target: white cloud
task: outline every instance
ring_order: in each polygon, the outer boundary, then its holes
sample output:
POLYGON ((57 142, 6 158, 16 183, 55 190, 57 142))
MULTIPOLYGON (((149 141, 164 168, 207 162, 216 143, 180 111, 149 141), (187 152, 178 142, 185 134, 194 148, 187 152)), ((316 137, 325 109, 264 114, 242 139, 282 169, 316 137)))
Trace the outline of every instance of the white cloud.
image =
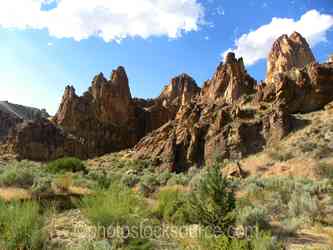
POLYGON ((298 20, 287 18, 278 18, 274 17, 270 23, 262 26, 255 30, 243 35, 236 40, 234 49, 229 49, 223 53, 223 57, 228 51, 233 51, 238 57, 242 56, 246 65, 253 65, 261 59, 266 58, 274 42, 280 35, 285 34, 289 35, 293 32, 296 31, 304 36, 312 47, 316 46, 318 43, 326 41, 326 34, 333 26, 333 16, 319 13, 317 10, 311 10, 307 12, 298 20))
POLYGON ((202 20, 204 12, 202 5, 195 0, 104 0, 26 0, 0 0, 0 26, 5 28, 34 29, 41 29, 46 28, 52 36, 59 38, 73 38, 78 41, 93 36, 98 36, 102 38, 107 42, 114 41, 119 41, 125 38, 138 36, 144 38, 165 35, 170 38, 175 38, 180 37, 183 32, 197 31, 202 20), (56 1, 56 7, 46 12, 41 10, 42 4, 49 4, 56 1))
POLYGON ((51 46, 52 48, 53 44, 52 42, 48 42, 47 44, 50 48, 51 46))

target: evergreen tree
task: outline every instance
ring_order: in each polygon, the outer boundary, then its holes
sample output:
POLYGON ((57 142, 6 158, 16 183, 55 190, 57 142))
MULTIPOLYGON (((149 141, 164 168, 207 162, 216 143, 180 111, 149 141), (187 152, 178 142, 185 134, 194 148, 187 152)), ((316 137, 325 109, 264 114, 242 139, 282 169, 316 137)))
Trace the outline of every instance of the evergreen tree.
POLYGON ((198 186, 193 192, 190 200, 190 204, 193 222, 209 228, 213 233, 218 234, 226 233, 230 226, 235 223, 235 215, 234 211, 236 206, 234 191, 232 188, 230 180, 223 176, 218 163, 215 163, 209 170, 207 174, 203 177, 198 186))

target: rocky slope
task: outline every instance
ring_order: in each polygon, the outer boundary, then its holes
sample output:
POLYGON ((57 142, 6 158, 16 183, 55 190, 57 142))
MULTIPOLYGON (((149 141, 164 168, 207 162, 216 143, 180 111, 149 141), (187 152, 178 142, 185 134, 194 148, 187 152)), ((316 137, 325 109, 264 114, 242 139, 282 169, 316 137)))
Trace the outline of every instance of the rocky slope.
POLYGON ((24 121, 25 120, 36 120, 49 117, 49 114, 45 111, 47 110, 38 110, 40 109, 10 103, 6 101, 0 101, 0 142, 5 139, 11 129, 15 128, 16 125, 24 121))
POLYGON ((18 127, 7 140, 9 147, 22 158, 37 160, 49 160, 70 154, 82 158, 89 158, 111 152, 133 147, 132 157, 141 159, 146 158, 152 159, 164 167, 177 172, 183 171, 192 165, 202 165, 210 161, 217 155, 224 158, 237 159, 263 150, 266 146, 279 141, 291 131, 295 119, 291 114, 299 112, 308 112, 320 109, 333 100, 333 62, 317 64, 305 39, 298 32, 289 36, 283 35, 274 44, 268 59, 268 67, 267 82, 260 85, 247 73, 242 58, 237 59, 233 53, 229 53, 208 82, 200 89, 192 78, 186 74, 182 74, 172 79, 156 99, 147 100, 132 98, 129 87, 129 81, 124 68, 119 66, 107 80, 101 73, 93 79, 91 86, 82 96, 77 96, 73 86, 66 87, 59 110, 51 122, 29 123, 18 127))
POLYGON ((24 120, 34 120, 42 118, 47 118, 50 116, 45 109, 41 109, 41 110, 36 108, 30 107, 25 106, 11 103, 7 101, 0 101, 0 110, 4 112, 12 114, 12 115, 24 120))

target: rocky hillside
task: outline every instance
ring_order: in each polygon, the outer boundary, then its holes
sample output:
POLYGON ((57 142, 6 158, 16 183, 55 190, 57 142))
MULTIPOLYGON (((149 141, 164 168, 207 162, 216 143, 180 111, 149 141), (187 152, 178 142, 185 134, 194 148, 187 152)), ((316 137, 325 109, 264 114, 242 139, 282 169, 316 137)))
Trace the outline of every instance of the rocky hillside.
POLYGON ((173 171, 180 172, 193 165, 201 165, 212 160, 216 155, 230 159, 239 159, 261 151, 268 145, 278 142, 292 130, 295 123, 293 113, 314 111, 322 108, 333 99, 333 65, 332 61, 322 64, 316 63, 308 43, 300 34, 294 33, 290 37, 283 35, 274 44, 268 58, 267 81, 260 84, 247 73, 242 58, 238 58, 231 52, 217 68, 211 79, 205 82, 201 90, 188 74, 182 74, 172 79, 157 98, 149 100, 133 98, 129 88, 129 80, 124 68, 120 67, 113 71, 109 80, 101 73, 94 78, 90 88, 81 96, 77 95, 73 86, 66 87, 59 109, 52 121, 27 122, 20 125, 8 136, 6 148, 12 151, 21 158, 44 161, 68 155, 72 155, 82 158, 89 158, 132 147, 132 157, 139 159, 153 159, 155 163, 173 171))
POLYGON ((0 101, 0 141, 4 139, 12 128, 13 128, 18 124, 24 121, 25 120, 36 120, 49 117, 49 114, 45 111, 47 110, 40 110, 36 108, 29 107, 16 104, 13 104, 6 101, 0 101))

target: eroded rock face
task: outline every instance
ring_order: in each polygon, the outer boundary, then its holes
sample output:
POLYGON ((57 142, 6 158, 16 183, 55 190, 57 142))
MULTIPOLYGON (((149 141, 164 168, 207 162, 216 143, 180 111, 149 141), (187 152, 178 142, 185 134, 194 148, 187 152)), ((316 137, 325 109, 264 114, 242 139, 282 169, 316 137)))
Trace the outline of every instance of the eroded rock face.
POLYGON ((279 141, 290 131, 290 117, 281 110, 273 110, 262 113, 259 110, 250 112, 237 106, 225 105, 211 105, 192 103, 177 113, 177 118, 151 133, 142 139, 134 148, 133 157, 141 159, 148 158, 153 159, 172 171, 179 172, 186 170, 190 166, 211 163, 216 155, 226 159, 240 159, 245 156, 262 150, 265 145, 279 141), (264 117, 260 119, 256 113, 260 113, 264 117))
POLYGON ((276 105, 284 109, 288 113, 295 113, 300 112, 302 113, 314 111, 320 109, 333 100, 333 64, 331 63, 321 64, 313 63, 302 69, 295 68, 287 72, 277 74, 275 77, 274 83, 262 87, 257 94, 259 101, 273 102, 276 105))
POLYGON ((158 128, 175 117, 180 105, 189 101, 193 95, 199 93, 200 89, 195 82, 190 76, 184 74, 174 78, 157 99, 151 100, 136 99, 131 97, 127 75, 123 67, 118 67, 118 69, 113 71, 111 79, 107 80, 102 74, 97 75, 94 79, 90 88, 83 96, 77 96, 74 87, 67 86, 58 112, 53 119, 54 123, 62 128, 67 132, 74 135, 83 141, 89 157, 117 151, 134 146, 142 137, 153 130, 158 128))
POLYGON ((40 119, 42 120, 30 121, 26 121, 17 125, 11 132, 7 140, 7 150, 16 154, 19 159, 28 159, 38 161, 46 161, 55 159, 66 156, 75 156, 85 159, 89 156, 85 150, 84 143, 80 139, 68 134, 58 127, 56 126, 46 119, 40 119))
POLYGON ((221 100, 228 103, 232 103, 238 100, 242 95, 247 94, 254 93, 256 84, 256 81, 250 76, 246 72, 242 58, 236 59, 235 54, 230 52, 226 56, 224 62, 219 65, 212 79, 206 82, 202 90, 202 96, 203 100, 208 101, 217 101, 221 100))
POLYGON ((18 117, 14 115, 0 110, 0 143, 3 142, 3 141, 12 129, 16 127, 16 125, 24 121, 18 117))
POLYGON ((267 73, 266 82, 270 83, 274 81, 274 77, 279 73, 285 72, 290 70, 295 67, 296 68, 302 68, 307 65, 316 61, 311 50, 305 38, 295 31, 293 34, 288 37, 287 35, 283 35, 277 39, 274 43, 271 51, 269 54, 267 64, 267 73))

